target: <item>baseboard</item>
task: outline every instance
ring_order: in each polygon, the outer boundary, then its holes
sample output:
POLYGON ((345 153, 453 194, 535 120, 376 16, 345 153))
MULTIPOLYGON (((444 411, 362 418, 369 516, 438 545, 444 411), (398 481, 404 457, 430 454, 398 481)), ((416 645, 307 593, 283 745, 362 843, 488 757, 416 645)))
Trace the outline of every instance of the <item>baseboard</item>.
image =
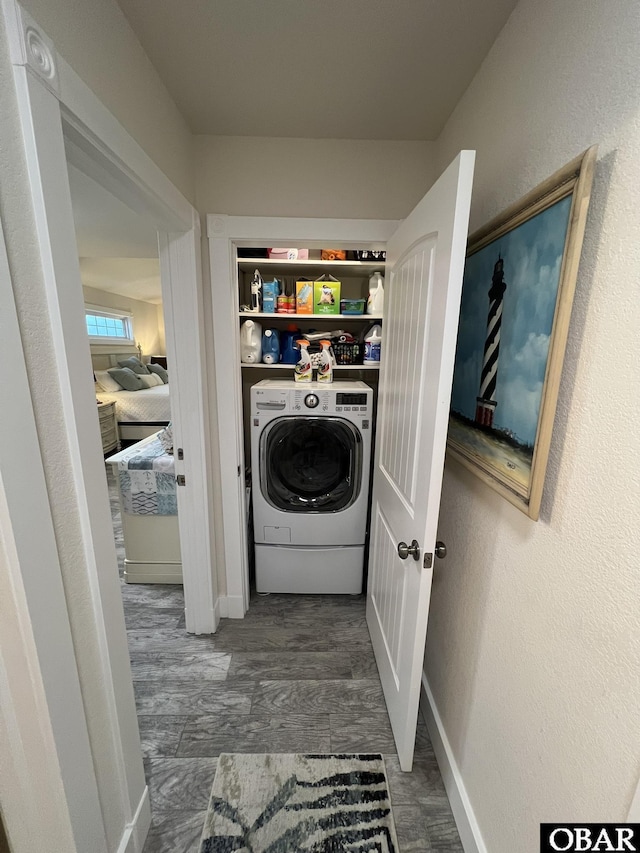
POLYGON ((243 619, 245 614, 244 603, 242 596, 221 596, 218 598, 220 618, 224 618, 243 619))
POLYGON ((147 835, 151 824, 151 815, 148 786, 146 786, 131 823, 126 826, 116 853, 142 853, 147 835))
POLYGON ((465 853, 488 853, 485 845, 468 795, 444 728, 424 671, 422 677, 422 695, 425 719, 460 837, 465 853))

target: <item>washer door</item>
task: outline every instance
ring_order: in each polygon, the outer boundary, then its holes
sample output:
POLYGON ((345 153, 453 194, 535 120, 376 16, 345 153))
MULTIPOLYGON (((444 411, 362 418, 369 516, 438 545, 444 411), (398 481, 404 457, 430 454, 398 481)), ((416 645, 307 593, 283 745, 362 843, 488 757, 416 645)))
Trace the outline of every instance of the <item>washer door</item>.
POLYGON ((337 512, 347 508, 358 498, 362 476, 362 438, 357 428, 348 421, 338 418, 316 417, 288 417, 275 420, 265 428, 260 439, 260 478, 262 495, 276 509, 292 512, 337 512))

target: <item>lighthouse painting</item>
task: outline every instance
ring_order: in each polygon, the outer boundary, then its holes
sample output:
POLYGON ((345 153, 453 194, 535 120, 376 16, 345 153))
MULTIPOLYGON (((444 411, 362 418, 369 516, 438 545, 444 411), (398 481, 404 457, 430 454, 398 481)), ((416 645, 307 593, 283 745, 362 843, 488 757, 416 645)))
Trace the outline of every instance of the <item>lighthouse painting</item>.
POLYGON ((594 145, 469 237, 463 282, 447 442, 447 460, 457 460, 533 520, 539 517, 565 350, 597 152, 594 145))
POLYGON ((563 258, 571 210, 571 199, 569 195, 467 257, 464 274, 461 310, 452 393, 449 441, 462 445, 518 491, 528 489, 541 406, 563 258))

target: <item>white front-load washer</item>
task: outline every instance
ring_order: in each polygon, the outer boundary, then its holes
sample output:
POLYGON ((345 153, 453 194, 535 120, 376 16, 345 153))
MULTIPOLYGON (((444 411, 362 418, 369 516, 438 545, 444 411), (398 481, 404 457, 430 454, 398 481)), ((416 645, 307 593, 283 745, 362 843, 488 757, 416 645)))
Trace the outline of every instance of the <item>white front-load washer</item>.
POLYGON ((256 582, 257 592, 314 593, 360 593, 362 586, 368 508, 373 419, 373 390, 361 381, 337 381, 327 385, 320 383, 297 383, 292 380, 265 380, 253 386, 250 395, 252 482, 256 582))

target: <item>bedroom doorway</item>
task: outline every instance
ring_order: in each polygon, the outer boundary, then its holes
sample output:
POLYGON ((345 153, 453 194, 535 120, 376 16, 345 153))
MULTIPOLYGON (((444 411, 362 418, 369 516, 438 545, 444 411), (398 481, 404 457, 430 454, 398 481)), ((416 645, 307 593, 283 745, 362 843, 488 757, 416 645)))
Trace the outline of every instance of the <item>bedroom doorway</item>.
POLYGON ((163 614, 170 623, 173 615, 161 608, 179 609, 184 624, 184 599, 174 457, 170 437, 172 383, 169 377, 157 231, 152 221, 121 202, 113 194, 68 162, 68 170, 90 356, 87 368, 93 373, 101 442, 111 513, 111 520, 127 628, 137 619, 149 620, 147 610, 153 606, 159 625, 163 614))

